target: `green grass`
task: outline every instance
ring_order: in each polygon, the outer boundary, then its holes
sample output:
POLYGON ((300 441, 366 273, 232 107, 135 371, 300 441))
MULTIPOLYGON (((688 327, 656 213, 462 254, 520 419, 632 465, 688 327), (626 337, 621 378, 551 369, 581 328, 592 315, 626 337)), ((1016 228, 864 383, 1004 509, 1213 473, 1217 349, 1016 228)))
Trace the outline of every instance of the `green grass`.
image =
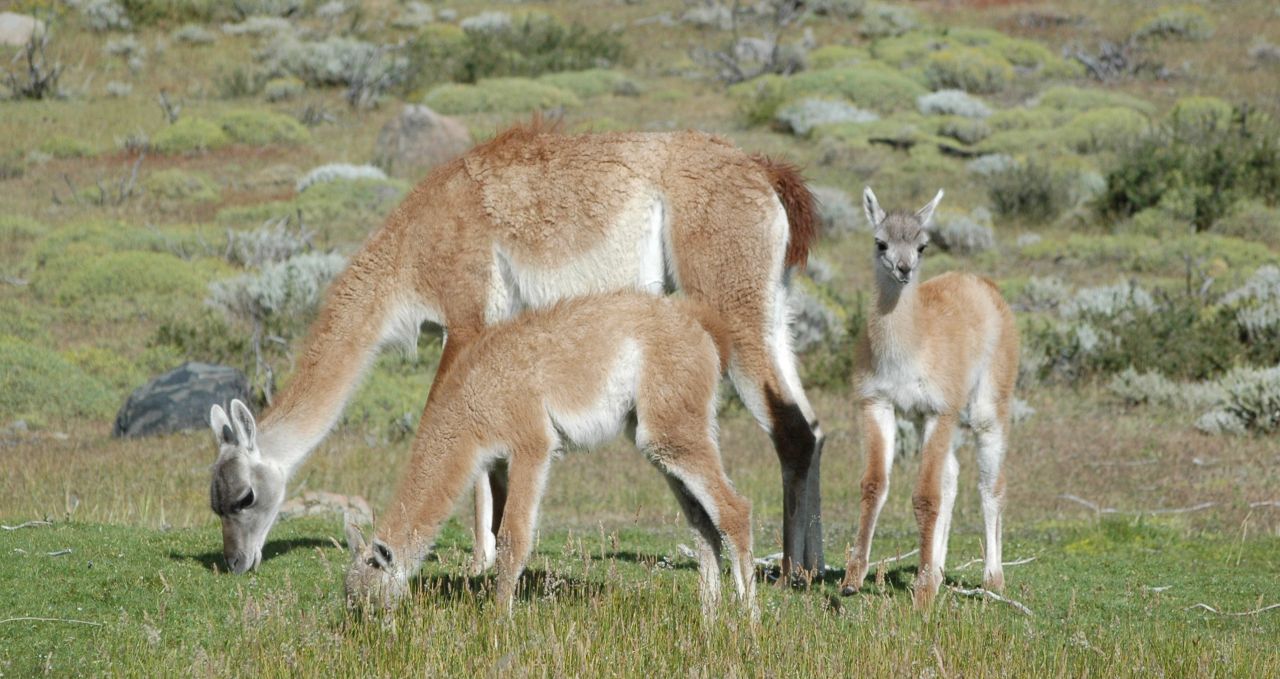
MULTIPOLYGON (((512 621, 494 617, 491 576, 468 578, 463 567, 470 539, 455 521, 447 527, 437 554, 415 581, 414 595, 394 617, 394 629, 349 616, 342 605, 341 578, 348 560, 338 520, 283 521, 268 544, 263 566, 247 578, 220 573, 220 535, 215 526, 165 531, 73 522, 0 534, 0 580, 31 582, 7 598, 3 615, 84 621, 7 621, 0 628, 0 665, 8 673, 174 675, 195 668, 217 675, 253 673, 259 676, 490 672, 518 668, 524 672, 600 676, 698 671, 713 675, 897 673, 907 668, 963 673, 967 676, 1025 675, 1172 676, 1260 676, 1280 671, 1280 655, 1271 643, 1280 629, 1280 616, 1224 617, 1188 608, 1202 602, 1233 613, 1252 609, 1275 590, 1277 537, 1237 541, 1191 534, 1148 520, 1054 523, 1012 531, 1005 543, 1009 555, 1036 561, 1007 569, 1011 595, 1034 611, 1029 618, 1004 605, 945 593, 927 616, 912 610, 908 588, 912 563, 892 564, 853 598, 836 595, 837 573, 807 592, 761 587, 762 620, 755 630, 729 601, 711 623, 699 619, 696 566, 674 548, 688 537, 670 525, 658 530, 546 531, 536 547, 512 621)), ((977 555, 977 536, 963 534, 952 541, 957 560, 977 555)), ((981 579, 977 565, 950 573, 948 583, 971 588, 981 579)), ((908 542, 890 535, 879 544, 882 555, 907 548, 908 542)))

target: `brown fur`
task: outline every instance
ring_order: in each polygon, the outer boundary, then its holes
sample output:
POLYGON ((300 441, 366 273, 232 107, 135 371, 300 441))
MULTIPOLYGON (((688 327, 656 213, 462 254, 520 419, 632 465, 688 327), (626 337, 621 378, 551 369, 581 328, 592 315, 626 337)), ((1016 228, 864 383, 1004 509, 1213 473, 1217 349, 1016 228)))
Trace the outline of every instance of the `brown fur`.
MULTIPOLYGON (((509 612, 518 578, 530 550, 534 524, 550 459, 565 444, 561 432, 571 433, 572 414, 587 412, 599 403, 622 346, 633 341, 640 352, 634 400, 638 430, 645 433, 644 450, 657 467, 667 474, 690 520, 708 545, 718 546, 721 533, 727 538, 743 586, 751 586, 750 504, 733 490, 724 474, 715 440, 714 399, 721 372, 715 337, 702 324, 713 318, 702 311, 696 318, 686 313, 699 307, 688 303, 633 293, 619 293, 565 301, 485 330, 460 353, 452 370, 435 384, 439 394, 425 409, 408 469, 377 529, 373 546, 384 545, 400 570, 390 574, 405 582, 425 557, 438 528, 494 453, 509 459, 510 477, 504 520, 498 534, 498 605, 509 612), (694 499, 686 488, 705 489, 707 506, 694 499), (714 526, 707 525, 710 516, 718 517, 714 526)), ((388 570, 370 563, 368 554, 360 554, 348 577, 348 592, 356 601, 376 597, 385 605, 388 570)), ((393 588, 392 600, 404 594, 393 588)), ((715 593, 704 591, 704 602, 715 593)), ((718 567, 704 561, 703 569, 718 567)))
POLYGON ((788 218, 790 233, 785 262, 788 266, 804 266, 810 249, 818 234, 818 220, 816 200, 804 181, 799 169, 794 165, 776 160, 764 155, 758 154, 752 157, 764 170, 785 208, 788 218))

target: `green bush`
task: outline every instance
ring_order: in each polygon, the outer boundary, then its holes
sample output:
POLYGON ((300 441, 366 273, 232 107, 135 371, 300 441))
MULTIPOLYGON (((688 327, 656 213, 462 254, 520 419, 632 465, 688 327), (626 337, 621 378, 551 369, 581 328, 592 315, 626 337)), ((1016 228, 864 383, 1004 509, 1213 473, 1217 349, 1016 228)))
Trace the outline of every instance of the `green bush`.
POLYGON ((1045 91, 1039 98, 1039 106, 1061 111, 1084 112, 1101 108, 1124 107, 1149 115, 1154 115, 1155 109, 1153 105, 1145 101, 1123 93, 1094 88, 1082 88, 1067 86, 1055 86, 1045 91))
POLYGON ((590 69, 582 71, 569 71, 545 74, 537 78, 537 82, 544 83, 572 93, 582 99, 587 99, 616 92, 620 87, 626 87, 630 81, 620 73, 606 69, 590 69))
POLYGON ((1274 250, 1280 250, 1280 207, 1271 207, 1255 199, 1248 199, 1239 202, 1232 206, 1230 213, 1216 223, 1212 228, 1213 232, 1246 240, 1263 243, 1274 250))
POLYGON ((1013 78, 1013 69, 1009 62, 980 48, 964 47, 951 47, 932 53, 925 59, 924 74, 930 89, 958 88, 973 93, 994 93, 1003 90, 1013 78))
POLYGON ((382 219, 400 200, 408 189, 408 184, 397 180, 351 180, 325 182, 312 185, 294 199, 226 208, 217 213, 216 220, 220 225, 239 227, 256 227, 268 220, 294 217, 301 213, 302 218, 309 227, 324 227, 336 238, 362 239, 373 224, 382 219))
POLYGON ((49 341, 49 329, 53 322, 53 315, 47 305, 33 304, 27 296, 18 298, 0 298, 0 336, 8 335, 39 345, 46 345, 49 341))
POLYGON ((914 110, 917 98, 927 92, 920 84, 885 65, 872 62, 859 67, 839 68, 805 72, 792 76, 769 75, 730 87, 730 94, 739 101, 746 118, 753 124, 762 124, 773 120, 779 107, 789 102, 807 97, 842 97, 863 108, 884 112, 914 110))
POLYGON ((1244 109, 1236 111, 1227 127, 1209 121, 1196 125, 1162 125, 1121 150, 1115 166, 1107 177, 1107 188, 1098 207, 1106 217, 1123 218, 1149 207, 1160 205, 1171 193, 1187 204, 1197 230, 1204 231, 1226 215, 1237 201, 1253 198, 1274 206, 1280 199, 1280 127, 1265 117, 1244 109))
POLYGON ((218 123, 229 138, 235 142, 258 146, 273 144, 289 145, 303 143, 310 139, 310 133, 302 124, 290 116, 262 110, 238 110, 221 115, 218 119, 218 123))
POLYGON ((228 20, 236 17, 232 4, 219 0, 119 0, 129 19, 135 25, 140 26, 151 25, 160 23, 173 24, 189 22, 206 23, 217 20, 228 20))
POLYGON ((218 186, 204 174, 192 173, 177 169, 168 169, 153 173, 143 180, 142 187, 146 195, 155 200, 182 202, 212 202, 218 200, 220 193, 218 186))
POLYGON ((305 82, 293 76, 287 76, 270 79, 263 85, 263 95, 268 102, 278 102, 295 98, 305 91, 305 82))
POLYGON ((199 269, 174 256, 160 253, 131 251, 107 254, 86 263, 58 281, 40 280, 39 289, 51 292, 49 298, 60 306, 69 307, 84 303, 124 300, 135 300, 151 296, 187 303, 202 298, 206 277, 199 269))
POLYGON ((993 133, 977 145, 977 149, 984 154, 1005 154, 1009 155, 1024 154, 1041 154, 1048 152, 1055 155, 1065 150, 1066 141, 1060 129, 1038 129, 1015 129, 993 133))
POLYGON ((8 420, 23 419, 41 422, 48 420, 69 420, 73 418, 107 419, 113 415, 117 404, 104 386, 55 352, 8 335, 0 335, 0 410, 8 420))
POLYGON ((160 153, 171 154, 188 154, 215 150, 229 144, 230 140, 220 125, 210 121, 194 117, 185 117, 155 134, 151 141, 152 148, 160 153))
POLYGON ((816 49, 808 54, 808 66, 813 70, 823 70, 833 68, 856 66, 871 60, 871 55, 866 49, 840 45, 827 45, 816 49))
POLYGON ((94 221, 63 226, 49 232, 37 241, 31 253, 32 263, 37 267, 55 267, 61 275, 72 269, 80 267, 83 262, 109 252, 133 250, 152 251, 163 251, 168 241, 165 236, 156 231, 116 222, 102 222, 94 221))
POLYGON ((938 135, 952 138, 965 144, 976 144, 991 135, 991 129, 984 120, 960 116, 943 116, 936 119, 936 131, 938 135))
POLYGON ((446 114, 464 114, 488 112, 504 112, 509 113, 524 112, 562 107, 576 107, 581 105, 580 100, 572 93, 551 85, 523 78, 496 78, 482 81, 475 84, 445 84, 432 89, 422 101, 434 110, 446 114))
POLYGON ((88 143, 68 136, 55 134, 43 140, 37 148, 42 152, 59 159, 85 157, 93 154, 94 150, 88 143))
POLYGON ((1092 110, 1078 115, 1061 131, 1069 146, 1078 153, 1093 153, 1112 150, 1125 146, 1143 135, 1150 128, 1150 122, 1145 115, 1128 108, 1113 107, 1092 110))
POLYGON ((1035 41, 1013 38, 994 30, 959 27, 949 31, 947 36, 963 45, 986 48, 990 51, 996 53, 1013 65, 1021 68, 1038 71, 1039 75, 1045 77, 1074 77, 1080 75, 1081 71, 1078 65, 1064 60, 1053 53, 1049 48, 1035 41))
POLYGON ((1216 97, 1200 96, 1180 98, 1169 112, 1169 123, 1177 127, 1225 127, 1230 123, 1234 109, 1229 102, 1216 97))
POLYGON ((1155 38, 1168 38, 1198 41, 1206 40, 1213 34, 1213 23, 1208 13, 1204 8, 1194 5, 1183 5, 1162 8, 1155 14, 1147 18, 1134 30, 1132 37, 1137 40, 1145 40, 1155 38))
POLYGON ((47 227, 32 219, 16 215, 0 215, 0 262, 15 262, 21 259, 35 242, 46 233, 47 227))
POLYGON ((1072 234, 1063 238, 1047 237, 1021 248, 1021 257, 1033 260, 1051 260, 1093 265, 1110 264, 1126 271, 1140 273, 1156 273, 1185 277, 1187 261, 1204 261, 1224 271, 1242 271, 1280 262, 1280 255, 1256 244, 1236 238, 1209 233, 1191 234, 1161 238, 1133 233, 1120 233, 1114 235, 1072 234))
POLYGON ((873 4, 865 8, 862 22, 859 28, 859 33, 865 38, 880 38, 901 35, 909 31, 915 30, 919 25, 919 21, 914 10, 906 7, 890 5, 873 4))
POLYGON ((1011 219, 1023 219, 1034 222, 1044 222, 1053 220, 1069 206, 1070 196, 1066 180, 1048 165, 1034 160, 1016 163, 1007 168, 993 173, 986 178, 989 198, 993 209, 998 216, 1011 219))
POLYGON ((1056 128, 1070 121, 1076 114, 1071 111, 1065 111, 1044 107, 1027 108, 1023 107, 1017 107, 995 111, 986 121, 995 131, 1026 130, 1048 130, 1056 128))

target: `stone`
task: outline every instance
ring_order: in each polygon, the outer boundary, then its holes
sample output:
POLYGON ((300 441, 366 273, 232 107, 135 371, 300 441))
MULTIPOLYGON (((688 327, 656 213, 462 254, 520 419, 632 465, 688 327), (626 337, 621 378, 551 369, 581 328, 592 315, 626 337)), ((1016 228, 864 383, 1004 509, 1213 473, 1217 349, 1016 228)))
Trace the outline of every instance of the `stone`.
POLYGON ((373 513, 366 499, 360 496, 347 496, 325 491, 306 491, 299 497, 291 498, 282 505, 280 512, 281 518, 291 518, 307 516, 320 516, 330 514, 345 515, 356 524, 365 525, 373 523, 373 513))
POLYGON ((239 370, 226 366, 194 362, 187 362, 175 369, 155 378, 132 393, 117 415, 112 434, 116 437, 140 437, 206 428, 211 406, 217 404, 227 407, 232 399, 249 400, 249 387, 247 378, 239 370))
POLYGON ((381 167, 393 176, 415 178, 465 152, 471 145, 470 133, 462 123, 453 118, 441 115, 424 105, 406 105, 398 116, 386 124, 379 133, 375 148, 374 164, 381 167))
POLYGON ((1 12, 0 17, 0 45, 20 47, 26 45, 35 34, 42 34, 45 30, 45 23, 31 16, 9 12, 1 12))

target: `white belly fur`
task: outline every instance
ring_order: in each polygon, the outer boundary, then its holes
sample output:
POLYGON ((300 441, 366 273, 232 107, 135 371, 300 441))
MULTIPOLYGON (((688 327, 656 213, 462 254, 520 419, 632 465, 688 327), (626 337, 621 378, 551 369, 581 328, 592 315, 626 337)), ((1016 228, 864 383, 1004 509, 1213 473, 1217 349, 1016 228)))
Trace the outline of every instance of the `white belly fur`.
POLYGON ((579 448, 591 448, 610 441, 619 435, 627 420, 627 415, 635 408, 635 398, 642 361, 642 354, 638 342, 629 338, 619 346, 600 392, 594 395, 592 403, 584 409, 570 410, 549 402, 544 405, 554 426, 563 436, 562 444, 579 448))

